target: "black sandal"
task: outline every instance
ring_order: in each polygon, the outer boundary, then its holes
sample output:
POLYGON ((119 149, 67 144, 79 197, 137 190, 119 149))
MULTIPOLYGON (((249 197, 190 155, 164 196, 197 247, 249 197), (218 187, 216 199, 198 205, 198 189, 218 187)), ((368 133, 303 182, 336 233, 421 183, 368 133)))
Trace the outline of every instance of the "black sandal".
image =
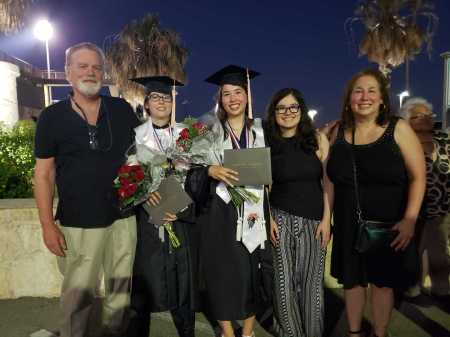
POLYGON ((362 334, 365 332, 363 331, 365 330, 361 329, 358 331, 354 331, 348 330, 348 334, 350 335, 357 334, 362 334))

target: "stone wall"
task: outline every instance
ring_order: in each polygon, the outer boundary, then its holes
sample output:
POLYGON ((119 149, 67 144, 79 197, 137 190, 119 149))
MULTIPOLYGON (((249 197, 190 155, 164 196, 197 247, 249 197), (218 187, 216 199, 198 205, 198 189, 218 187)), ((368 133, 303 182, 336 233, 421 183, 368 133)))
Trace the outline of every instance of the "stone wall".
POLYGON ((55 256, 49 252, 43 243, 37 209, 33 199, 0 199, 0 299, 11 299, 25 296, 44 297, 55 297, 59 296, 62 277, 58 270, 55 256))
MULTIPOLYGON (((47 250, 42 239, 41 227, 39 222, 37 209, 33 199, 0 199, 0 299, 12 299, 26 296, 37 297, 59 297, 62 277, 58 269, 55 256, 47 250)), ((339 287, 335 279, 330 276, 330 243, 326 260, 325 283, 327 287, 334 288, 339 287)), ((104 290, 104 284, 100 278, 98 293, 102 294, 104 290)))

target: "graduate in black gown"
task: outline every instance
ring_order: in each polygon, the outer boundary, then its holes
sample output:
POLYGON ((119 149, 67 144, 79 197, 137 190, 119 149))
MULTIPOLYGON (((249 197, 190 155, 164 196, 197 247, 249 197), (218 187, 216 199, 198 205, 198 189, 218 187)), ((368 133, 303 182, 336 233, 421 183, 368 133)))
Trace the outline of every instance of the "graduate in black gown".
MULTIPOLYGON (((158 227, 148 222, 148 213, 141 207, 137 208, 137 239, 136 256, 134 265, 131 298, 131 318, 127 333, 127 337, 149 337, 150 325, 150 316, 152 312, 170 311, 180 337, 193 337, 195 328, 194 289, 191 249, 191 239, 190 228, 193 224, 194 218, 192 207, 178 214, 167 214, 167 220, 172 222, 174 230, 182 245, 178 248, 171 247, 167 232, 162 227, 158 227)), ((170 145, 175 142, 184 126, 174 123, 173 101, 176 97, 171 91, 172 85, 183 85, 165 76, 133 79, 138 83, 145 86, 148 93, 145 99, 144 107, 149 116, 148 120, 136 129, 136 143, 145 145, 155 150, 165 152, 170 145)), ((149 202, 154 204, 159 202, 159 195, 156 191, 150 198, 149 202)))
POLYGON ((226 186, 231 185, 238 179, 237 173, 220 164, 224 149, 240 149, 258 147, 265 147, 264 135, 260 119, 253 119, 249 102, 249 79, 255 77, 258 73, 235 66, 228 66, 208 78, 207 82, 219 85, 217 121, 212 129, 219 134, 218 149, 214 154, 218 164, 202 169, 193 169, 187 179, 187 187, 192 188, 191 194, 195 198, 197 206, 204 206, 201 214, 197 220, 200 229, 200 272, 206 293, 208 314, 219 322, 222 328, 222 335, 226 337, 235 337, 231 321, 236 320, 243 320, 242 336, 253 336, 255 316, 268 301, 270 290, 264 291, 264 286, 272 280, 269 244, 267 240, 268 211, 265 202, 265 191, 264 186, 251 187, 252 192, 259 196, 259 202, 245 205, 238 220, 238 211, 228 197, 226 186))

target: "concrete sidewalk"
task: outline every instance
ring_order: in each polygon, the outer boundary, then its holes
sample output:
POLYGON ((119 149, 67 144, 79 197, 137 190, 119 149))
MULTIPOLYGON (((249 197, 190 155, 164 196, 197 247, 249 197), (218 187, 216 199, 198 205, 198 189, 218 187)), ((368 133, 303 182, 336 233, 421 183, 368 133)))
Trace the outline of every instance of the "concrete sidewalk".
MULTIPOLYGON (((31 334, 43 329, 56 332, 59 319, 58 299, 30 298, 21 298, 14 300, 0 300, 0 337, 27 337, 31 334)), ((450 312, 449 308, 431 300, 432 305, 425 308, 404 302, 397 304, 389 330, 391 336, 396 337, 450 337, 450 312)), ((341 289, 326 289, 325 303, 326 307, 325 320, 325 336, 336 337, 346 336, 347 330, 341 289)), ((166 313, 153 315, 150 337, 160 337, 177 336, 170 315, 166 313)), ((212 329, 203 316, 198 313, 196 325, 196 337, 210 337, 214 336, 212 329)), ((257 337, 267 337, 271 336, 258 326, 255 331, 257 337)), ((368 326, 369 315, 367 312, 365 325, 368 326)))

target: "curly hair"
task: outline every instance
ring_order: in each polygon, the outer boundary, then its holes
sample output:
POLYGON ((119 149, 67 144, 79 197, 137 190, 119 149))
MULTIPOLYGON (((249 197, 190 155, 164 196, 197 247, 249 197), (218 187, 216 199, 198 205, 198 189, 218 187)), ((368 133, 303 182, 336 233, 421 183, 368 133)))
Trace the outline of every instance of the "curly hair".
POLYGON ((400 116, 406 120, 409 120, 410 110, 417 105, 425 107, 428 111, 432 113, 433 111, 433 105, 424 98, 422 97, 412 97, 408 99, 407 99, 400 109, 399 114, 400 116))
POLYGON ((385 125, 394 115, 390 103, 389 88, 388 90, 389 85, 387 80, 383 74, 377 69, 366 69, 355 74, 346 84, 341 115, 344 128, 354 128, 354 116, 350 104, 351 95, 356 82, 362 77, 367 76, 371 76, 377 81, 383 102, 380 107, 379 113, 376 119, 376 123, 381 126, 385 125))
POLYGON ((271 99, 266 110, 266 121, 265 126, 268 143, 276 150, 282 141, 282 137, 280 128, 276 121, 276 114, 275 110, 278 103, 284 98, 291 95, 296 99, 300 107, 300 120, 296 130, 295 136, 297 140, 297 144, 307 153, 314 153, 318 148, 317 132, 314 127, 311 119, 308 114, 308 109, 301 92, 294 88, 283 88, 274 94, 271 99))

